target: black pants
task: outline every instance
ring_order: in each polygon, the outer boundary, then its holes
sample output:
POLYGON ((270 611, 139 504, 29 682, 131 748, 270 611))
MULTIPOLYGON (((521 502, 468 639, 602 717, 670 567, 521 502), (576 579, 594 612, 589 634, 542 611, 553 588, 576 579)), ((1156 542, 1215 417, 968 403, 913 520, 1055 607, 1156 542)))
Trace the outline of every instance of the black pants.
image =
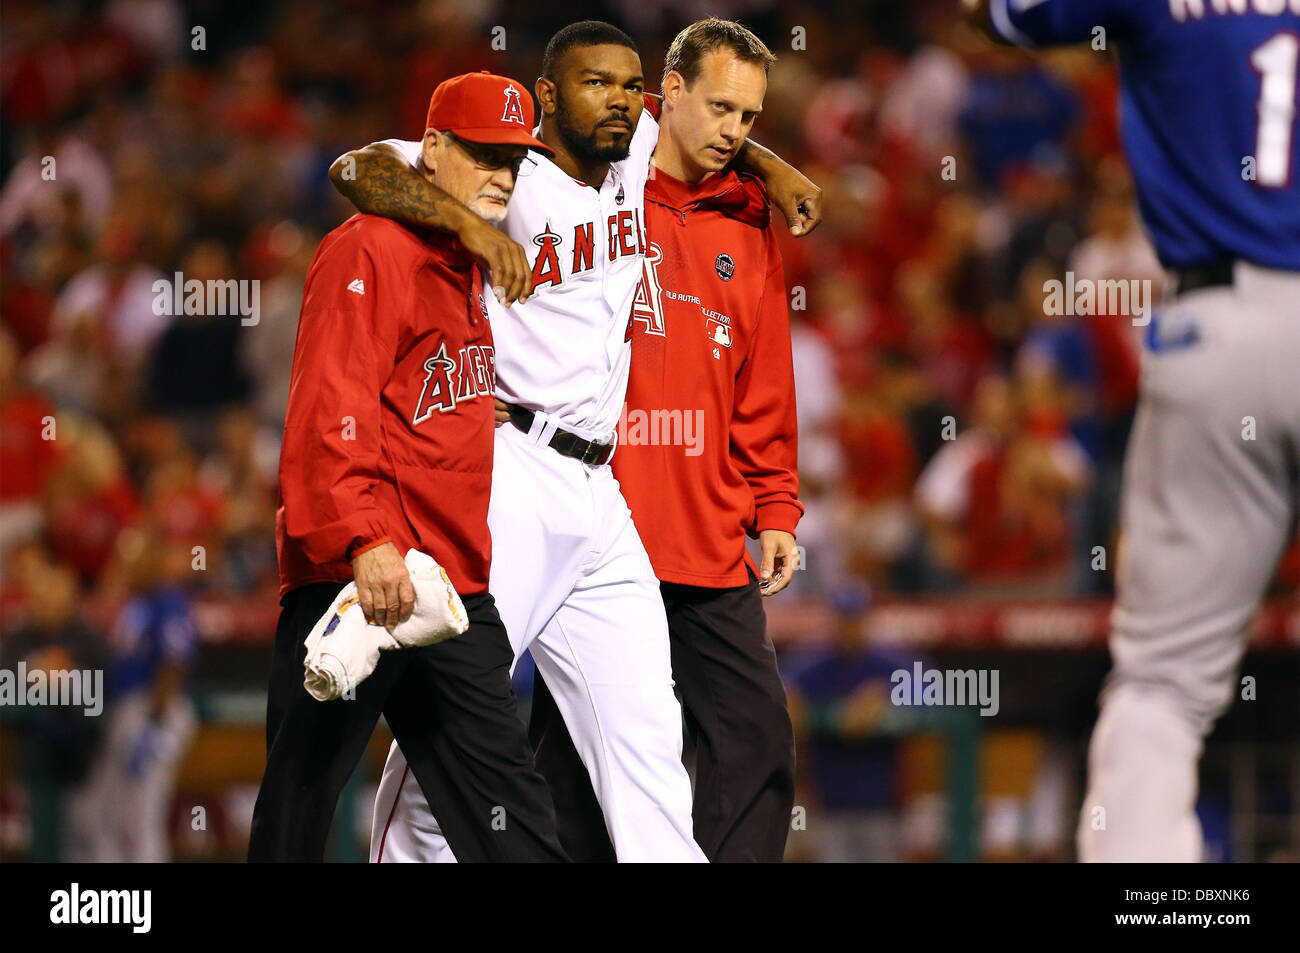
MULTIPOLYGON (((756 580, 747 585, 726 590, 661 583, 670 632, 673 676, 684 708, 689 742, 694 742, 696 761, 693 824, 695 839, 711 862, 746 861, 781 862, 786 845, 794 796, 794 737, 785 696, 756 580)), ((539 768, 549 783, 555 800, 562 844, 572 860, 586 862, 614 861, 614 854, 590 780, 548 689, 539 674, 536 678, 530 729, 539 768)))
POLYGON ((342 587, 338 582, 301 586, 285 596, 276 635, 267 708, 267 766, 254 810, 249 849, 249 861, 321 861, 340 792, 357 765, 382 712, 396 737, 458 861, 566 861, 559 843, 552 799, 534 764, 508 676, 514 655, 491 595, 463 598, 471 625, 461 636, 424 648, 382 653, 376 671, 356 688, 356 698, 319 702, 303 686, 306 637, 342 587))

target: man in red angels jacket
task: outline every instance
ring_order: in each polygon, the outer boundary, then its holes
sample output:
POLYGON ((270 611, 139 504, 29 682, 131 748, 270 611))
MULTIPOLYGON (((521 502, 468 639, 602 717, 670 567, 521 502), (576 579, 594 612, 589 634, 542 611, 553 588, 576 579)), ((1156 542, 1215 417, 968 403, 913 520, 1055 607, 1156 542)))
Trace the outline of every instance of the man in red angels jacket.
MULTIPOLYGON (((491 550, 487 519, 493 457, 494 350, 480 271, 468 251, 451 235, 413 232, 389 219, 357 214, 323 239, 308 275, 296 343, 280 470, 282 506, 276 518, 283 609, 276 634, 268 700, 267 765, 252 821, 249 860, 321 860, 340 791, 356 765, 382 712, 395 733, 458 858, 465 860, 562 860, 550 795, 535 768, 510 687, 511 647, 487 586, 491 550), (355 579, 366 618, 391 629, 413 612, 414 593, 402 554, 413 546, 443 565, 467 609, 470 625, 464 634, 435 646, 384 653, 373 675, 355 689, 355 698, 318 703, 303 687, 306 636, 346 583, 355 579)), ((425 176, 488 222, 502 218, 527 148, 550 151, 532 136, 532 99, 520 84, 486 72, 455 77, 438 87, 431 100, 422 154, 425 176)))
MULTIPOLYGON (((797 563, 794 529, 804 510, 797 497, 795 400, 786 289, 766 193, 756 179, 726 169, 761 109, 772 55, 757 37, 736 23, 711 19, 697 22, 676 37, 666 57, 660 136, 645 194, 649 247, 643 281, 628 325, 633 344, 626 419, 612 464, 660 583, 669 621, 673 673, 696 749, 694 836, 710 861, 781 861, 788 832, 794 792, 794 735, 761 600, 785 588, 797 563), (745 546, 746 534, 760 539, 763 562, 756 568, 745 546)), ((539 767, 553 788, 563 845, 574 860, 613 860, 598 805, 548 692, 538 678, 531 725, 539 767)))

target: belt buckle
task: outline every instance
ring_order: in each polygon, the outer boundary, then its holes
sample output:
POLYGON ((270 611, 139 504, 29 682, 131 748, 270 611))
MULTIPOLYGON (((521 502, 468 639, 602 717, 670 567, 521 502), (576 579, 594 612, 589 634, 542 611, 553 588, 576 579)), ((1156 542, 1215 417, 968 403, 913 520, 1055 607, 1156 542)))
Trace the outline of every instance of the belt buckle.
POLYGON ((600 465, 605 448, 605 446, 593 441, 588 442, 581 456, 581 462, 586 465, 593 466, 600 465))

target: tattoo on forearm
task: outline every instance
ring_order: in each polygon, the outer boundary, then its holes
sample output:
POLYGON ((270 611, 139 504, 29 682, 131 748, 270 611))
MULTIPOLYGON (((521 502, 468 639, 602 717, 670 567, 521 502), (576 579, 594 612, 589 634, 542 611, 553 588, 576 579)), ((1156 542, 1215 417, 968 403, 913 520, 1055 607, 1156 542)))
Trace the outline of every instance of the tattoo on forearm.
POLYGON ((360 211, 385 217, 413 226, 453 232, 457 214, 464 211, 464 206, 428 180, 402 159, 386 155, 360 154, 359 173, 354 181, 339 183, 340 190, 360 211))
POLYGON ((735 165, 740 171, 758 172, 760 164, 773 161, 778 158, 775 153, 751 139, 746 139, 736 156, 735 165))

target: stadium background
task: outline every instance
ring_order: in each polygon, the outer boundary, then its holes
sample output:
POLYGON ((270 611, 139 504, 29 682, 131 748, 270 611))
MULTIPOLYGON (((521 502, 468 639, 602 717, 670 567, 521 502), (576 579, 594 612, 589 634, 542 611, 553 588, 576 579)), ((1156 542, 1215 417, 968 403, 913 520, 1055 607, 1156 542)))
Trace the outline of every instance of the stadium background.
MULTIPOLYGON (((443 0, 405 4, 358 0, 114 0, 110 2, 6 2, 1 44, 0 339, 0 659, 109 665, 123 649, 123 612, 178 591, 198 647, 175 653, 199 722, 180 759, 165 832, 175 859, 240 859, 264 754, 264 686, 277 607, 273 527, 278 447, 303 276, 319 238, 351 213, 325 173, 338 153, 387 136, 419 137, 431 89, 449 75, 485 68, 533 83, 549 33, 573 19, 608 18, 637 39, 652 92, 668 41, 687 22, 710 13, 742 20, 779 55, 755 135, 825 188, 825 222, 809 239, 784 241, 796 360, 806 570, 767 606, 798 728, 800 779, 790 859, 1069 859, 1096 693, 1107 666, 1104 643, 1122 452, 1134 406, 1139 329, 1125 316, 1049 317, 1042 283, 1063 276, 1163 280, 1139 225, 1117 137, 1114 52, 1083 48, 1037 58, 993 48, 962 27, 955 0, 886 0, 854 4, 647 0, 527 5, 443 0), (889 675, 918 661, 928 667, 997 670, 999 713, 891 705, 889 675), (232 316, 155 316, 151 282, 179 271, 188 278, 259 281, 260 319, 251 327, 232 316), (56 178, 42 178, 42 157, 57 157, 56 178), (46 417, 56 419, 56 439, 41 439, 46 417)), ((1256 627, 1243 672, 1257 679, 1256 698, 1236 703, 1209 741, 1199 809, 1215 860, 1300 858, 1297 551, 1293 545, 1256 627)), ((67 859, 83 851, 66 817, 102 747, 112 708, 100 720, 0 709, 0 858, 67 859)), ((372 789, 387 740, 382 727, 339 812, 334 857, 361 857, 372 789)))

